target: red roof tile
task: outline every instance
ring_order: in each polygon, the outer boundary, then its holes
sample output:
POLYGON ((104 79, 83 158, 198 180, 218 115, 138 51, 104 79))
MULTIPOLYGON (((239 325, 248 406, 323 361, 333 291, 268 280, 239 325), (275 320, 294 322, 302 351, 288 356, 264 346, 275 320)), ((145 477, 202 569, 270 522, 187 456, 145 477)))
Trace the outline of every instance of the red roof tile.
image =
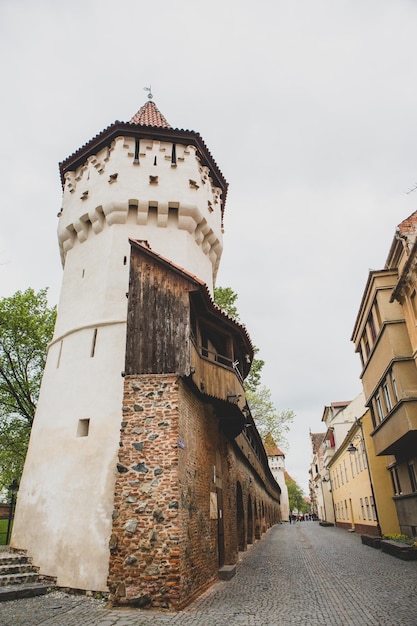
POLYGON ((417 211, 415 211, 398 225, 398 231, 402 236, 411 232, 415 232, 417 225, 417 211))
POLYGON ((148 126, 166 128, 172 128, 166 119, 161 113, 153 101, 147 101, 131 119, 129 123, 137 124, 143 126, 148 126))
POLYGON ((271 434, 272 433, 268 433, 265 438, 264 443, 264 447, 268 457, 273 456, 280 456, 285 457, 284 453, 278 448, 271 434))
POLYGON ((311 443, 312 443, 313 454, 317 453, 320 446, 323 442, 326 433, 312 433, 310 432, 311 443))

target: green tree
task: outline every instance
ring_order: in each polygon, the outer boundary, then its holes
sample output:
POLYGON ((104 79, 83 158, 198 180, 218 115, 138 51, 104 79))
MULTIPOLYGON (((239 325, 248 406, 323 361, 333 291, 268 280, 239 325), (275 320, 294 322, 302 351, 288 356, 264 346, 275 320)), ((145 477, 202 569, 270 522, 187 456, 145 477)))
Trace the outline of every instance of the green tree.
MULTIPOLYGON (((262 439, 264 439, 269 431, 274 439, 282 445, 288 445, 284 435, 289 431, 290 424, 293 420, 295 416, 292 410, 281 411, 277 411, 273 403, 271 396, 271 391, 266 387, 261 385, 261 378, 262 370, 265 364, 264 360, 256 358, 256 354, 260 351, 254 346, 254 351, 255 357, 252 362, 250 371, 244 382, 245 391, 248 403, 253 417, 262 439)), ((217 305, 238 321, 240 318, 237 310, 236 303, 238 296, 230 287, 216 287, 214 291, 214 298, 217 305)))
POLYGON ((214 287, 214 300, 217 305, 224 311, 229 315, 239 322, 239 315, 235 303, 238 297, 238 295, 229 287, 214 287))
POLYGON ((287 480, 286 483, 288 492, 290 511, 296 510, 300 513, 305 513, 309 512, 309 506, 305 499, 303 492, 300 486, 293 480, 287 480))
POLYGON ((35 413, 43 370, 45 365, 47 345, 52 336, 56 315, 56 307, 49 308, 47 302, 47 288, 36 293, 30 288, 23 292, 18 291, 13 296, 0 299, 0 489, 8 486, 14 478, 19 479, 22 471, 31 429, 35 413))
POLYGON ((270 390, 265 386, 261 386, 254 391, 246 390, 246 396, 250 410, 262 439, 265 440, 266 435, 270 433, 274 440, 282 446, 288 447, 285 435, 289 430, 295 415, 292 410, 277 411, 272 399, 270 390))

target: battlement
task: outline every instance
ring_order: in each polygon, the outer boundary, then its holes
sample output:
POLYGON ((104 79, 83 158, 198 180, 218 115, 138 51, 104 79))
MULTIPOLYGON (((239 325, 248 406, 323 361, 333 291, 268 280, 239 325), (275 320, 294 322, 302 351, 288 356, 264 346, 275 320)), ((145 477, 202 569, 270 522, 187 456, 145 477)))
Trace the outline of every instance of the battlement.
POLYGON ((76 245, 101 232, 104 228, 119 224, 129 224, 129 236, 148 239, 147 231, 157 228, 169 230, 172 239, 172 229, 187 231, 200 251, 210 259, 215 277, 220 262, 223 231, 221 201, 221 189, 214 184, 208 165, 202 165, 195 146, 178 144, 156 139, 119 136, 95 155, 91 155, 74 171, 66 171, 62 209, 59 214, 58 236, 63 266, 68 251, 76 245))

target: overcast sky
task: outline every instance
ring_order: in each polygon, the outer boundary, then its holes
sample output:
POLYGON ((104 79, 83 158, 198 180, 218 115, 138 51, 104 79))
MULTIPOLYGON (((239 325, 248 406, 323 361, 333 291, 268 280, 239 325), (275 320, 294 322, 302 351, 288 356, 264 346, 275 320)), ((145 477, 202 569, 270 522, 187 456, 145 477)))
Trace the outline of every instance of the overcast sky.
POLYGON ((115 120, 127 121, 146 102, 145 86, 151 85, 155 103, 173 127, 199 131, 230 185, 225 216, 224 252, 217 283, 237 291, 240 316, 266 364, 263 379, 278 409, 292 409, 296 414, 286 458, 287 471, 306 489, 311 451, 309 431, 322 432, 321 418, 325 404, 355 398, 361 391, 359 358, 350 339, 369 269, 383 268, 397 224, 417 209, 417 192, 406 194, 417 182, 417 93, 415 72, 417 63, 417 2, 413 0, 237 0, 155 0, 71 0, 0 0, 1 113, 0 118, 0 298, 28 288, 49 287, 51 305, 58 301, 62 273, 55 230, 62 197, 57 164, 115 120))

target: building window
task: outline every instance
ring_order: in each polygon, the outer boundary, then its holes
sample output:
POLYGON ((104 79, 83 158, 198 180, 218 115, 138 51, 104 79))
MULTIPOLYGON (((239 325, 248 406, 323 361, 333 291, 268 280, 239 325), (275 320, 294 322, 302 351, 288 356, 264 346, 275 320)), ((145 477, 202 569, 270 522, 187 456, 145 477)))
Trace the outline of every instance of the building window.
POLYGON ((340 467, 340 471, 341 481, 342 485, 344 485, 344 480, 343 471, 342 467, 340 467))
POLYGON ((392 484, 393 488, 394 496, 397 496, 402 494, 401 487, 399 479, 397 467, 395 466, 391 468, 390 467, 390 472, 392 484))
POLYGON ((139 138, 136 138, 135 141, 134 161, 135 164, 139 163, 140 142, 139 138))
POLYGON ((417 492, 417 480, 415 468, 414 464, 413 462, 408 464, 408 469, 411 487, 411 491, 413 492, 417 492))
POLYGON ((392 408, 392 404, 387 380, 385 380, 382 385, 383 393, 387 410, 387 412, 390 412, 392 408))
POLYGON ((349 512, 347 504, 347 502, 348 501, 344 500, 345 510, 346 518, 348 521, 349 517, 349 512))
POLYGON ((351 470, 352 478, 356 477, 355 476, 354 469, 353 459, 353 455, 351 454, 350 454, 350 460, 351 470))
POLYGON ((368 358, 370 353, 370 350, 369 341, 367 337, 368 336, 364 336, 364 350, 366 358, 368 358))
POLYGON ((376 428, 377 424, 377 422, 375 416, 374 407, 372 403, 369 406, 373 428, 376 428))
POLYGON ((384 415, 382 407, 381 399, 379 394, 377 394, 375 399, 378 417, 379 421, 382 422, 384 418, 384 415))
POLYGON ((368 497, 365 497, 365 503, 367 514, 368 521, 369 520, 371 520, 371 513, 369 503, 368 497))
POLYGON ((90 357, 94 357, 96 348, 97 336, 97 328, 95 328, 93 332, 93 335, 91 348, 90 357))
POLYGON ((410 298, 413 312, 415 319, 417 319, 417 302, 416 291, 413 291, 410 298))
POLYGON ((375 342, 376 336, 377 336, 375 327, 374 320, 372 313, 371 313, 368 320, 371 337, 373 342, 375 342))
POLYGON ((367 461, 365 445, 363 439, 361 442, 361 454, 363 462, 363 466, 366 470, 367 468, 367 461))
POLYGON ((382 322, 378 304, 376 300, 375 301, 373 307, 373 311, 374 311, 377 323, 378 329, 380 329, 382 325, 382 322))
POLYGON ((348 482, 348 475, 347 471, 346 462, 347 461, 343 460, 344 469, 346 482, 348 482))
POLYGON ((399 397, 395 379, 393 372, 391 372, 391 383, 393 391, 394 398, 397 403, 399 399, 399 397))
POLYGON ((377 517, 376 508, 373 496, 370 497, 370 501, 372 512, 373 520, 376 521, 377 521, 377 517))
POLYGON ((89 433, 89 429, 90 421, 89 419, 80 419, 78 422, 77 433, 77 437, 87 437, 89 433))
POLYGON ((364 499, 360 498, 360 503, 362 518, 363 519, 365 520, 366 519, 364 506, 363 501, 363 500, 364 499))
POLYGON ((356 469, 357 474, 359 474, 359 468, 358 457, 357 450, 354 454, 356 469))

